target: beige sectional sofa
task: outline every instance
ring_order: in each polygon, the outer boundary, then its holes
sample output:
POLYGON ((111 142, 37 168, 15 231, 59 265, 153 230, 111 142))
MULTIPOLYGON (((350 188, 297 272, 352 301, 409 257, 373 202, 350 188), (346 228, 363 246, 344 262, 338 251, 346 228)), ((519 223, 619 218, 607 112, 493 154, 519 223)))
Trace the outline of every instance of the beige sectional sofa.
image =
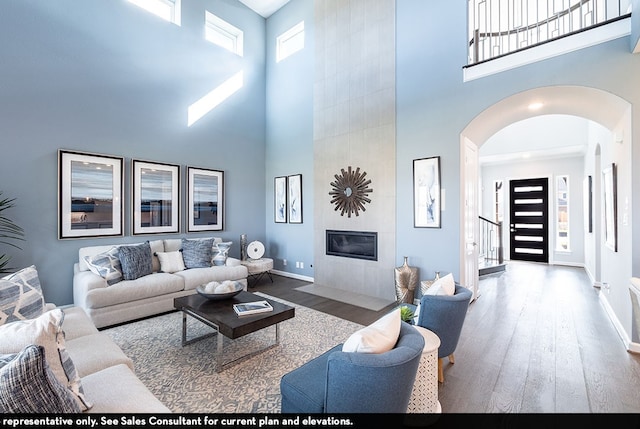
MULTIPOLYGON (((101 255, 113 254, 120 245, 107 245, 83 247, 79 249, 79 260, 74 265, 73 288, 74 305, 84 309, 97 328, 101 328, 173 310, 173 298, 196 293, 196 287, 213 281, 220 282, 227 280, 242 282, 246 291, 248 271, 237 259, 229 257, 224 265, 214 265, 212 257, 210 266, 180 269, 168 269, 172 272, 163 272, 160 256, 174 255, 184 247, 183 238, 148 241, 152 254, 152 273, 130 280, 108 281, 110 275, 102 273, 102 277, 94 271, 88 262, 94 260, 101 255)), ((216 256, 215 244, 223 241, 218 237, 197 238, 195 241, 212 240, 214 247, 211 255, 216 256)), ((130 246, 145 243, 134 243, 125 245, 130 246)))
POLYGON ((65 314, 62 326, 65 336, 66 349, 80 377, 84 395, 92 406, 85 412, 92 413, 170 413, 171 411, 159 400, 147 388, 135 375, 133 362, 106 333, 99 332, 84 310, 78 307, 63 308, 65 314))

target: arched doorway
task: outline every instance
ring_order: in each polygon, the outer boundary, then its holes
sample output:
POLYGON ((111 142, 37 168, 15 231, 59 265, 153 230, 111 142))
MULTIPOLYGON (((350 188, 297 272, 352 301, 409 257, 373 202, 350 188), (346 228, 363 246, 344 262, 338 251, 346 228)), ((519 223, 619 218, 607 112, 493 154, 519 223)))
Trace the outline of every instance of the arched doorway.
MULTIPOLYGON (((504 99, 486 109, 474 118, 460 134, 461 170, 461 207, 465 207, 461 221, 460 266, 461 283, 469 286, 474 293, 474 298, 479 296, 477 261, 478 257, 477 250, 473 251, 478 235, 478 212, 470 202, 478 201, 478 196, 473 193, 479 193, 477 169, 477 160, 473 162, 468 159, 478 154, 478 149, 495 133, 510 124, 540 115, 561 114, 577 116, 596 122, 613 132, 620 129, 621 123, 626 120, 627 124, 621 124, 625 128, 631 129, 629 110, 631 106, 627 101, 611 93, 594 88, 579 86, 548 86, 529 90, 518 93, 504 99), (537 105, 535 110, 530 107, 535 103, 537 105), (472 169, 467 169, 466 165, 472 165, 472 169)), ((601 258, 599 252, 595 252, 597 260, 593 261, 596 277, 600 275, 601 258)), ((594 245, 599 246, 599 235, 594 245)))

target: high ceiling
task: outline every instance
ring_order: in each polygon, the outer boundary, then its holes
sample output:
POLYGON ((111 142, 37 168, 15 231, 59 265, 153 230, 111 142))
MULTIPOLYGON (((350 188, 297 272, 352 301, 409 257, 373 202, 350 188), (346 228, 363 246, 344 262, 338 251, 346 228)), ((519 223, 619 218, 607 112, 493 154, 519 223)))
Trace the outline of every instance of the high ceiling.
POLYGON ((265 18, 267 18, 287 3, 290 0, 239 0, 253 10, 265 18))

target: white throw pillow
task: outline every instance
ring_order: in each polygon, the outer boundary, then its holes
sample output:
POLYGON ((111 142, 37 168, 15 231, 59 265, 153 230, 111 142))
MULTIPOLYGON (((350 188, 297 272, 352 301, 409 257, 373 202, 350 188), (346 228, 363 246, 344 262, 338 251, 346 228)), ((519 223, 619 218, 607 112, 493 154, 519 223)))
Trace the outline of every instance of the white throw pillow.
POLYGON ((400 309, 399 307, 372 324, 357 331, 348 338, 344 343, 342 349, 343 352, 371 353, 384 353, 394 348, 399 336, 401 325, 400 309))
POLYGON ((424 295, 437 295, 452 296, 455 292, 455 282, 452 274, 450 273, 435 281, 425 292, 424 295))
POLYGON ((185 270, 185 266, 183 257, 182 252, 178 251, 172 251, 170 252, 156 252, 155 254, 158 258, 160 262, 160 271, 167 273, 173 273, 185 270))

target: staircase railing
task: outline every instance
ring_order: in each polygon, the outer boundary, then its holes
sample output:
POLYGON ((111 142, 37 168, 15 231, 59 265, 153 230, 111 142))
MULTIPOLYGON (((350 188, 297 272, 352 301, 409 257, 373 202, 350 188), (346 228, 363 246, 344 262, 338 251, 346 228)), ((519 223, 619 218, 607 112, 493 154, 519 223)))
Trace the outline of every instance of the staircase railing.
POLYGON ((484 259, 484 265, 490 265, 503 264, 504 258, 502 232, 502 222, 494 222, 479 215, 479 224, 480 228, 479 235, 479 257, 484 259))

